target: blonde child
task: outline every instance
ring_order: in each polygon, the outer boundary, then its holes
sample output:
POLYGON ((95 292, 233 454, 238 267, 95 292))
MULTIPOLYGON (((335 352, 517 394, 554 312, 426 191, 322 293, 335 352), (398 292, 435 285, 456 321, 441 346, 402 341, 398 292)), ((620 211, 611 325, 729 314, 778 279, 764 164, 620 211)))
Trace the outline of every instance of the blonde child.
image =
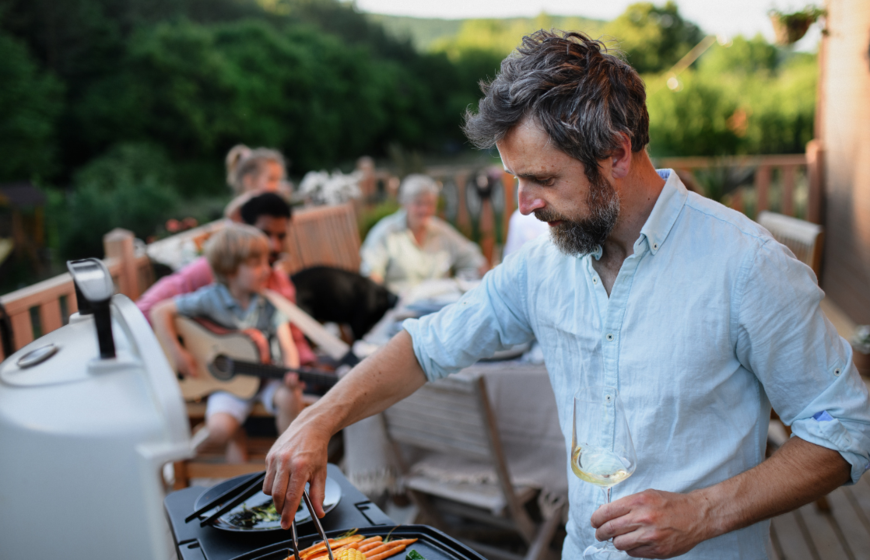
MULTIPOLYGON (((261 293, 271 273, 268 238, 259 230, 247 225, 231 224, 214 234, 206 244, 205 255, 214 275, 216 283, 162 302, 151 310, 151 319, 158 337, 171 352, 178 370, 183 375, 197 376, 197 360, 179 343, 174 321, 177 315, 205 318, 224 328, 238 330, 253 328, 259 330, 269 342, 273 361, 294 368, 299 368, 299 356, 287 321, 261 293)), ((227 446, 227 460, 233 462, 245 462, 244 430, 239 430, 258 398, 275 416, 279 434, 284 431, 303 407, 301 389, 295 375, 289 373, 282 382, 275 380, 264 382, 256 398, 244 400, 224 392, 217 392, 208 397, 206 422, 209 432, 208 443, 227 446)))

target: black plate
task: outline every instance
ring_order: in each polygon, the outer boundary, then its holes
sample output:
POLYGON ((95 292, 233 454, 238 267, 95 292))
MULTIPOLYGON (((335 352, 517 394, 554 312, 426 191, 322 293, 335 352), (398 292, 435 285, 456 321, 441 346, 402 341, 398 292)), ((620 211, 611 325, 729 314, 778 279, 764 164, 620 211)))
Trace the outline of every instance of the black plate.
MULTIPOLYGON (((232 517, 242 510, 243 506, 254 507, 272 503, 272 498, 261 491, 248 499, 243 503, 223 515, 213 522, 214 527, 222 530, 236 532, 253 532, 276 531, 281 530, 280 521, 268 522, 261 523, 254 527, 247 527, 233 523, 232 517)), ((233 486, 255 475, 242 475, 237 477, 224 481, 212 487, 198 497, 193 510, 198 509, 233 486)), ((326 514, 336 507, 341 498, 341 488, 335 480, 327 477, 326 484, 326 496, 324 502, 324 510, 326 514)), ((300 507, 296 514, 295 519, 297 526, 310 521, 311 517, 305 504, 300 502, 300 507)), ((207 517, 211 512, 205 512, 202 517, 207 517)))
MULTIPOLYGON (((394 556, 389 560, 404 560, 406 554, 411 550, 416 550, 427 560, 487 560, 482 556, 453 538, 434 528, 424 525, 401 525, 397 527, 391 526, 380 526, 360 528, 356 533, 367 537, 379 535, 384 536, 390 534, 391 540, 414 538, 419 540, 394 556)), ((292 549, 292 539, 264 547, 236 557, 232 560, 285 560, 292 549)), ((304 536, 299 538, 300 551, 322 540, 317 534, 304 536)), ((327 531, 328 538, 334 538, 347 532, 349 530, 327 531)))

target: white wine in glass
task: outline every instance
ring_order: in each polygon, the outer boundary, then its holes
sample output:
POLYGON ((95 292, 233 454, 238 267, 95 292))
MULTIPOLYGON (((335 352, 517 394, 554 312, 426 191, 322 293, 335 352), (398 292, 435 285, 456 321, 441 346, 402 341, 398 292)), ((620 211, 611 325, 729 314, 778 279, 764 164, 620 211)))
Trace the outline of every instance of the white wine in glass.
MULTIPOLYGON (((582 387, 575 393, 572 441, 571 468, 575 475, 582 480, 602 488, 606 504, 610 503, 611 488, 630 477, 635 471, 637 464, 636 455, 622 406, 615 388, 594 385, 582 387)), ((588 546, 583 556, 604 559, 629 558, 626 554, 616 549, 610 540, 600 544, 588 546)))

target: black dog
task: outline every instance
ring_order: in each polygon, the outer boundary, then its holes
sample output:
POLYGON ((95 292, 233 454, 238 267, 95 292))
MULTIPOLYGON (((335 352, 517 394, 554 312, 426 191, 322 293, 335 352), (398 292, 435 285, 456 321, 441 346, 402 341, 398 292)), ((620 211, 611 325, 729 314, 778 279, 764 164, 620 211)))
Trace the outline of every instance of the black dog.
POLYGON ((319 322, 332 322, 350 325, 355 339, 360 339, 366 333, 382 318, 385 313, 397 303, 398 297, 382 286, 357 273, 337 268, 325 266, 317 266, 297 272, 291 278, 296 288, 297 305, 319 322))

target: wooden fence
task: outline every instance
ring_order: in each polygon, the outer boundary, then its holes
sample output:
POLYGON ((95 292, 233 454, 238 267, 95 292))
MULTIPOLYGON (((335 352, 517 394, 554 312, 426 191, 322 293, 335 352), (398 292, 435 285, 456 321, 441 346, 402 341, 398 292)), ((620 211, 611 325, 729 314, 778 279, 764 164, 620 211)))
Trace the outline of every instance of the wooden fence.
MULTIPOLYGON (((69 272, 10 293, 0 297, 0 302, 9 318, 11 329, 13 351, 29 343, 33 340, 60 327, 67 322, 69 315, 77 311, 77 305, 74 286, 69 272)), ((105 263, 111 274, 118 291, 135 300, 145 288, 153 282, 153 273, 149 257, 142 251, 135 251, 133 233, 117 228, 104 236, 105 263)), ((6 357, 4 349, 0 345, 0 361, 6 357)))
POLYGON ((729 198, 730 206, 739 211, 748 213, 753 218, 767 210, 774 210, 787 216, 800 217, 812 223, 821 224, 823 216, 823 171, 822 167, 823 155, 818 142, 814 140, 808 144, 806 154, 772 155, 719 158, 694 157, 680 158, 663 158, 658 161, 658 167, 674 169, 691 180, 700 171, 707 171, 715 169, 744 169, 753 177, 751 185, 741 185, 729 198), (805 179, 806 189, 805 210, 798 215, 798 177, 805 179), (779 188, 778 207, 773 208, 771 192, 775 177, 779 188), (754 199, 754 206, 749 213, 745 199, 754 199))
MULTIPOLYGON (((717 158, 705 157, 663 158, 656 161, 657 167, 674 169, 688 182, 694 182, 701 191, 705 190, 698 178, 703 174, 717 170, 734 172, 740 170, 749 178, 749 184, 740 184, 724 201, 736 210, 746 213, 753 219, 765 210, 773 210, 788 216, 799 217, 816 224, 821 224, 823 213, 823 194, 822 153, 816 140, 808 143, 807 154, 771 155, 717 158), (776 197, 772 196, 775 187, 778 191, 776 197), (753 201, 751 208, 744 200, 753 201)), ((504 243, 510 218, 517 205, 515 178, 497 168, 465 165, 430 167, 426 172, 444 186, 443 194, 446 201, 441 215, 464 234, 479 243, 485 256, 493 265, 498 263, 500 256, 497 242, 504 243), (487 198, 469 196, 468 189, 475 189, 475 182, 482 176, 488 176, 491 190, 487 198), (478 200, 474 208, 469 208, 469 201, 478 200)), ((399 179, 391 177, 387 171, 381 170, 376 172, 383 182, 391 180, 397 184, 399 179)), ((390 192, 395 197, 395 188, 390 192)))

